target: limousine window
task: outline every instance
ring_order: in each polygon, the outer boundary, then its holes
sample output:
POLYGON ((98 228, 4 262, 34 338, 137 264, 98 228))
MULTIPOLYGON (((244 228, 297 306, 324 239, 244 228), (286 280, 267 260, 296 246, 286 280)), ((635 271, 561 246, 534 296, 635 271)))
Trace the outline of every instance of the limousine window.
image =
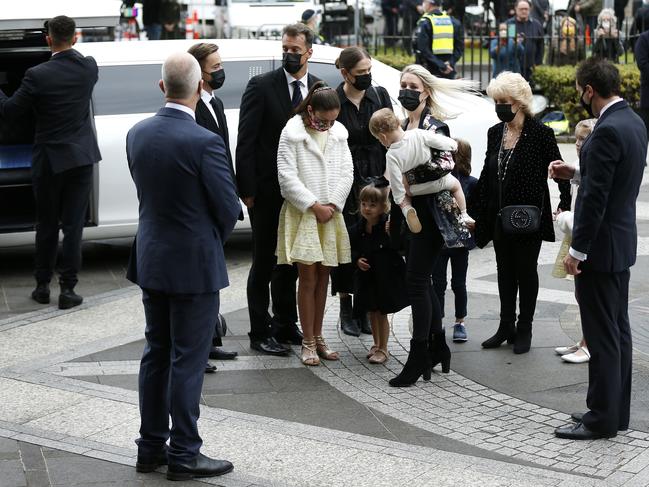
MULTIPOLYGON (((156 112, 164 103, 164 97, 159 88, 158 83, 161 77, 161 64, 102 66, 99 70, 99 79, 93 94, 95 115, 108 115, 150 113, 156 112)), ((224 61, 223 65, 226 72, 226 79, 223 87, 218 90, 217 94, 222 100, 226 109, 234 109, 239 108, 241 97, 249 79, 254 76, 272 69, 272 64, 270 60, 255 60, 251 61, 224 61)))

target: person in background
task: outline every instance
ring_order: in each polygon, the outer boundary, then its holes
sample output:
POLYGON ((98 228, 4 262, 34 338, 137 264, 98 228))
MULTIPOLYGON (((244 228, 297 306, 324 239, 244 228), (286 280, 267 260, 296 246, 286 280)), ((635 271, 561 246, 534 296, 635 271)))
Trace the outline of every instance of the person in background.
POLYGON ((400 11, 402 22, 402 30, 401 34, 403 39, 403 46, 405 51, 410 55, 412 55, 413 42, 412 38, 416 28, 417 23, 423 12, 422 4, 420 0, 405 0, 401 2, 400 11))
POLYGON ((640 82, 640 108, 639 113, 645 124, 646 129, 649 133, 649 29, 639 36, 635 48, 635 57, 638 68, 640 72, 641 81, 640 82))
POLYGON ((455 67, 457 62, 462 58, 464 51, 464 35, 462 26, 458 20, 445 13, 442 9, 441 0, 423 0, 422 6, 424 12, 417 25, 416 38, 415 58, 417 63, 423 66, 436 76, 450 79, 454 79, 458 76, 455 67))
POLYGON ((639 35, 648 30, 649 30, 649 0, 643 0, 640 7, 634 15, 634 23, 633 25, 634 29, 632 33, 633 34, 639 35))
POLYGON ((619 32, 617 26, 617 21, 613 9, 605 8, 600 13, 597 18, 597 27, 595 33, 595 39, 592 55, 603 59, 607 59, 615 63, 617 63, 624 50, 619 36, 619 32))
POLYGON ((510 37, 509 38, 507 24, 503 22, 499 26, 498 37, 491 40, 490 43, 489 54, 492 60, 493 77, 497 77, 501 72, 506 71, 520 73, 524 62, 525 50, 522 36, 517 39, 510 37))
POLYGON ((160 0, 160 19, 163 28, 160 39, 164 40, 183 39, 185 38, 184 26, 181 26, 181 7, 177 0, 160 0))
POLYGON ((397 0, 381 0, 381 10, 383 15, 384 25, 384 45, 388 47, 394 46, 397 42, 399 15, 399 6, 400 2, 397 0))
MULTIPOLYGON (((432 277, 434 289, 438 298, 443 319, 445 308, 444 304, 447 285, 447 268, 450 260, 452 270, 451 285, 455 298, 455 323, 453 327, 453 342, 466 342, 468 338, 465 320, 467 313, 467 300, 466 279, 469 261, 469 251, 476 246, 473 236, 465 247, 455 248, 443 247, 436 261, 432 277)), ((455 167, 452 174, 459 180, 467 201, 471 201, 472 194, 478 181, 475 177, 471 176, 471 165, 472 151, 469 142, 462 139, 456 139, 458 148, 454 155, 455 167)))
POLYGON ((327 360, 338 360, 340 354, 329 349, 322 335, 322 331, 330 268, 352 261, 349 238, 342 211, 353 182, 353 162, 347 142, 348 133, 344 126, 336 121, 341 106, 337 92, 320 81, 313 85, 305 99, 296 109, 295 114, 287 123, 280 136, 277 157, 278 180, 284 202, 280 211, 276 251, 278 264, 298 266, 298 307, 303 334, 301 360, 304 365, 314 366, 320 364, 320 358, 327 360))
POLYGON ((545 27, 549 20, 550 9, 550 5, 549 0, 532 0, 532 5, 531 17, 538 21, 545 29, 545 27))
MULTIPOLYGON (((229 142, 229 133, 223 103, 214 93, 222 86, 225 80, 225 75, 217 45, 212 43, 199 43, 192 46, 188 51, 199 63, 202 72, 203 86, 201 93, 201 98, 196 105, 196 121, 201 126, 220 136, 224 143, 232 180, 236 182, 229 142)), ((234 360, 237 356, 237 351, 226 351, 221 348, 224 318, 218 315, 209 358, 215 360, 234 360)), ((205 373, 212 373, 216 371, 216 366, 207 362, 205 373)), ((243 212, 240 212, 239 221, 244 219, 243 212)))
POLYGON ((567 10, 568 15, 577 18, 580 16, 588 27, 591 36, 593 38, 597 24, 597 18, 603 7, 603 0, 570 0, 567 10))
POLYGON ((361 219, 349 229, 352 252, 352 261, 357 268, 355 273, 354 284, 355 305, 363 315, 369 313, 372 329, 373 343, 367 354, 369 362, 375 364, 385 363, 389 359, 388 342, 390 329, 387 315, 401 310, 408 305, 408 299, 405 282, 405 263, 398 251, 393 247, 386 226, 390 209, 388 182, 382 177, 362 188, 359 194, 361 219))
POLYGON ((157 40, 161 39, 162 33, 161 6, 161 0, 142 0, 142 19, 145 31, 146 31, 148 40, 157 40))
POLYGON ((534 67, 543 63, 544 51, 544 33, 543 26, 535 19, 530 17, 530 0, 516 0, 515 7, 515 16, 507 21, 507 25, 515 25, 516 33, 518 42, 523 42, 525 49, 525 53, 521 73, 526 80, 530 81, 534 67))
POLYGON ((314 34, 313 41, 314 44, 323 45, 328 45, 324 37, 320 32, 319 25, 320 27, 320 15, 315 10, 311 9, 306 9, 302 14, 300 22, 308 27, 312 30, 314 34))
POLYGON ((577 21, 571 17, 563 17, 560 22, 558 34, 551 40, 549 59, 548 60, 549 64, 557 66, 574 65, 585 58, 585 44, 583 36, 579 33, 577 21))
MULTIPOLYGON (((340 71, 343 81, 336 89, 340 100, 341 107, 338 120, 348 131, 348 142, 354 165, 354 184, 343 209, 343 216, 349 228, 359 220, 359 192, 370 180, 382 176, 385 171, 385 148, 371 135, 368 127, 370 118, 376 111, 382 108, 393 109, 389 94, 384 87, 372 86, 372 62, 369 54, 364 48, 355 46, 342 49, 335 65, 340 71)), ((340 325, 343 332, 351 336, 359 336, 361 332, 368 334, 373 332, 367 316, 359 312, 360 307, 352 305, 352 295, 354 288, 354 280, 355 262, 332 268, 331 277, 331 289, 332 295, 338 294, 340 298, 340 325), (353 317, 355 309, 357 316, 353 317)))

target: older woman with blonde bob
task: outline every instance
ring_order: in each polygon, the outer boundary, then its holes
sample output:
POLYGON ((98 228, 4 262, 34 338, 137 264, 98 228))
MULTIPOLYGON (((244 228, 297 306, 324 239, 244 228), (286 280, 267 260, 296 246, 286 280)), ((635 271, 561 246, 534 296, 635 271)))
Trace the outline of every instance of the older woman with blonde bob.
MULTIPOLYGON (((500 307, 500 323, 496 334, 481 344, 485 348, 497 348, 504 342, 514 345, 514 354, 528 353, 531 345, 532 329, 539 284, 537 270, 537 261, 542 241, 554 241, 553 218, 547 180, 547 173, 550 162, 561 158, 553 131, 533 118, 531 113, 532 93, 529 84, 521 75, 509 72, 504 72, 490 82, 486 93, 494 100, 496 113, 502 122, 489 129, 485 163, 475 192, 476 196, 471 214, 476 220, 476 244, 483 249, 492 239, 496 256, 500 307), (540 209, 540 224, 537 232, 526 234, 509 234, 503 229, 500 213, 501 209, 511 205, 531 205, 540 209), (517 296, 520 304, 518 319, 516 313, 517 296)), ((557 180, 561 194, 559 209, 570 210, 570 183, 557 180)))

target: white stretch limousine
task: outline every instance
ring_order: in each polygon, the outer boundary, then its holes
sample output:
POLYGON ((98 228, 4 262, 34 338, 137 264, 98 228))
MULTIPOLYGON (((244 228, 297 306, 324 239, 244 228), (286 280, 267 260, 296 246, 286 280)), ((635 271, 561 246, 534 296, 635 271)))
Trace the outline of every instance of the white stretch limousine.
MULTIPOLYGON (((164 103, 158 84, 164 59, 173 51, 185 51, 196 41, 172 41, 96 43, 79 43, 76 48, 85 55, 94 56, 99 66, 99 79, 92 98, 92 111, 103 160, 96 166, 94 183, 84 236, 86 240, 131 236, 135 234, 138 214, 136 194, 126 162, 125 141, 128 130, 138 121, 154 114, 164 103)), ((30 159, 30 129, 0 119, 0 247, 33 244, 34 205, 29 173, 30 159)), ((280 41, 216 39, 226 72, 225 84, 217 93, 224 103, 229 127, 233 157, 235 153, 240 100, 247 83, 252 76, 278 68, 281 64, 282 49, 280 41)), ((468 95, 451 103, 446 107, 463 113, 449 123, 453 136, 468 139, 473 147, 474 173, 479 173, 486 147, 487 128, 497 121, 491 103, 477 96, 468 95)), ((49 52, 42 44, 42 35, 41 42, 10 42, 0 42, 0 86, 9 96, 17 88, 26 69, 48 59, 49 52)), ((341 49, 327 46, 315 46, 309 66, 309 71, 335 87, 342 81, 334 63, 341 49)), ((372 71, 374 83, 387 89, 399 114, 404 114, 397 101, 399 86, 399 71, 374 60, 372 71)), ((236 227, 238 231, 247 230, 249 226, 247 219, 236 227)))

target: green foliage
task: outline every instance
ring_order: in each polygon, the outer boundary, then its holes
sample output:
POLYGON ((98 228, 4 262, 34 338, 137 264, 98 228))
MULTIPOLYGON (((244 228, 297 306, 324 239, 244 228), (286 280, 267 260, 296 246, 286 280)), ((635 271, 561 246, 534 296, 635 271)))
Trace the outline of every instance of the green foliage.
MULTIPOLYGON (((572 128, 582 119, 588 118, 587 114, 580 104, 579 95, 575 86, 576 66, 565 66, 559 67, 543 65, 535 67, 533 81, 537 84, 553 106, 564 112, 572 128)), ((639 102, 640 73, 637 67, 631 63, 624 65, 617 65, 621 76, 621 96, 633 107, 637 107, 639 102)))
POLYGON ((400 71, 406 66, 414 63, 415 61, 414 55, 408 55, 405 51, 399 50, 388 50, 384 52, 379 51, 373 55, 374 58, 400 71))

